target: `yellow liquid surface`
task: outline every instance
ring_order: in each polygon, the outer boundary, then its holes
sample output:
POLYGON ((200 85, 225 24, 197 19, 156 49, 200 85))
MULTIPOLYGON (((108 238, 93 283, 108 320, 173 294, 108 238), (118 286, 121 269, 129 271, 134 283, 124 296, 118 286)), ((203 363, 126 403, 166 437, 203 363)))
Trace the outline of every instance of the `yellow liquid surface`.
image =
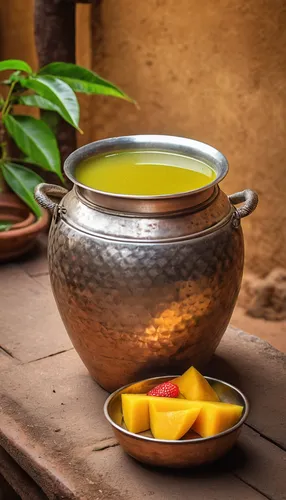
POLYGON ((102 191, 117 194, 149 196, 156 195, 163 195, 181 193, 201 188, 212 182, 216 178, 216 174, 212 168, 200 161, 186 156, 163 152, 145 151, 139 151, 135 152, 123 152, 96 157, 92 157, 82 162, 76 167, 75 176, 78 181, 87 186, 102 191))

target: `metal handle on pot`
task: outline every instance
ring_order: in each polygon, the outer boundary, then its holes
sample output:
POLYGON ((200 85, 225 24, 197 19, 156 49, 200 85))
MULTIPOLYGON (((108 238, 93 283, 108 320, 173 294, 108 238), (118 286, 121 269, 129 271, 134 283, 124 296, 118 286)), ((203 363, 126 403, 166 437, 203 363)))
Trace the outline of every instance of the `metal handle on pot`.
POLYGON ((246 189, 246 190, 233 194, 228 197, 230 201, 233 205, 245 202, 241 207, 235 209, 233 216, 233 223, 234 227, 238 227, 240 223, 240 219, 245 217, 249 215, 256 209, 258 202, 258 194, 254 191, 250 189, 246 189))
POLYGON ((65 213, 65 208, 61 206, 50 198, 49 195, 56 197, 62 197, 67 194, 68 190, 60 186, 55 185, 46 183, 42 183, 37 185, 35 189, 35 198, 38 203, 44 208, 49 210, 53 214, 56 220, 60 213, 65 213))

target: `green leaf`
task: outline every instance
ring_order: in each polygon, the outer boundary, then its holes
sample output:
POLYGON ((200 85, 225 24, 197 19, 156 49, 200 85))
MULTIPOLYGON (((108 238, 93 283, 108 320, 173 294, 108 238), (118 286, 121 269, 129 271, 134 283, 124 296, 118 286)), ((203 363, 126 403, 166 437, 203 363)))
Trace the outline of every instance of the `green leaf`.
POLYGON ((59 62, 53 62, 40 69, 39 74, 52 75, 56 76, 68 84, 74 91, 89 94, 99 94, 108 95, 134 102, 134 101, 121 90, 109 81, 105 80, 95 73, 85 68, 75 64, 59 62))
POLYGON ((57 134, 58 130, 58 126, 60 121, 60 117, 56 112, 45 110, 44 109, 41 113, 41 118, 49 127, 55 135, 57 134))
POLYGON ((50 128, 41 120, 35 119, 34 117, 21 115, 7 115, 4 119, 4 124, 10 134, 20 149, 36 164, 45 169, 56 173, 63 182, 63 177, 61 171, 60 156, 56 138, 50 128))
POLYGON ((7 183, 13 191, 16 194, 24 201, 35 214, 37 217, 41 217, 41 211, 40 207, 36 201, 34 197, 34 193, 35 187, 44 180, 37 174, 31 170, 21 165, 14 163, 5 161, 2 168, 3 175, 7 183))
POLYGON ((17 104, 27 105, 28 106, 37 107, 44 110, 55 111, 61 115, 61 109, 55 104, 47 99, 44 98, 38 95, 22 95, 24 96, 20 96, 17 100, 17 104))
POLYGON ((9 230, 12 226, 13 224, 11 222, 7 221, 0 221, 0 232, 4 232, 9 230))
POLYGON ((19 160, 23 162, 26 164, 26 163, 29 164, 33 166, 39 166, 30 158, 28 157, 24 157, 19 160))
POLYGON ((23 71, 30 74, 32 73, 32 69, 25 61, 19 60, 5 60, 0 62, 0 71, 9 70, 16 70, 23 71))
POLYGON ((21 71, 16 71, 14 72, 10 75, 8 80, 10 84, 11 83, 13 82, 16 81, 14 82, 19 82, 19 80, 23 77, 21 71))
MULTIPOLYGON (((50 101, 40 96, 36 95, 25 95, 17 98, 16 104, 20 104, 39 108, 42 110, 41 115, 41 120, 45 122, 49 127, 56 136, 59 121, 60 119, 59 115, 62 116, 60 108, 56 105, 50 101)), ((0 104, 1 107, 1 101, 0 104)))
POLYGON ((54 76, 42 75, 19 80, 23 87, 31 89, 35 91, 42 97, 50 101, 60 109, 61 116, 70 124, 79 130, 78 124, 79 122, 79 104, 76 95, 68 84, 59 79, 54 76))

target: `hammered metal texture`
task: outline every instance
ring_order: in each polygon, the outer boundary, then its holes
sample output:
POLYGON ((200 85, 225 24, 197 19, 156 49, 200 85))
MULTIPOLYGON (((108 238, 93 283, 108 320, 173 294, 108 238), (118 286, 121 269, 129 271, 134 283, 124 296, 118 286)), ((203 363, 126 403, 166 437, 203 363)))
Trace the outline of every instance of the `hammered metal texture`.
MULTIPOLYGON (((200 368, 210 359, 220 341, 230 319, 240 287, 243 267, 243 240, 241 228, 233 228, 230 218, 226 225, 203 236, 170 243, 120 241, 92 235, 75 228, 63 220, 52 223, 49 241, 49 263, 52 287, 60 313, 73 344, 87 368, 96 381, 107 390, 112 391, 123 385, 148 377, 182 372, 192 364, 200 368)), ((162 219, 162 224, 166 224, 166 219, 162 219)), ((128 216, 124 224, 128 225, 128 216)))

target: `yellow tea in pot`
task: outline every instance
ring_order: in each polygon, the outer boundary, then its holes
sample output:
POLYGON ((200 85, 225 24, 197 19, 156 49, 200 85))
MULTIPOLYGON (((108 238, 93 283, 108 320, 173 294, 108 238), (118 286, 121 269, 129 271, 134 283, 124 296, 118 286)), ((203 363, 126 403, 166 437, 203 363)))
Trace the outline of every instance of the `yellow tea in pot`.
POLYGON ((209 184, 215 179, 216 175, 212 168, 199 160, 182 155, 164 152, 148 151, 122 152, 93 157, 87 159, 82 162, 76 167, 75 176, 77 180, 88 187, 101 191, 117 194, 149 196, 156 195, 164 195, 181 193, 201 188, 209 184))

